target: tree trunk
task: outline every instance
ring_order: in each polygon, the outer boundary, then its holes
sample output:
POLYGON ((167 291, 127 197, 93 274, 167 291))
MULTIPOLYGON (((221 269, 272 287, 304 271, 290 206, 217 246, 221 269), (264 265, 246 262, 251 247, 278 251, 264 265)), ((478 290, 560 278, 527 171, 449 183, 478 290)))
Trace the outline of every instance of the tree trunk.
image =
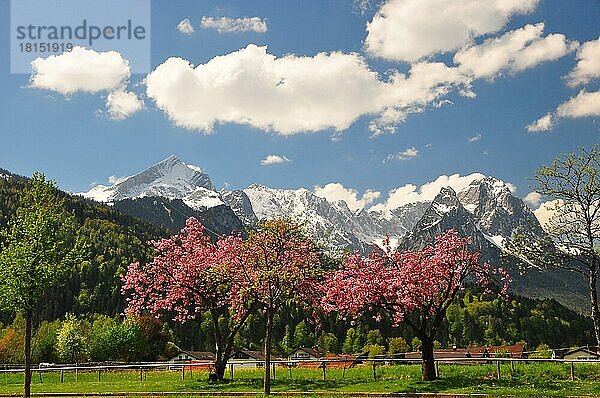
POLYGON ((28 309, 25 312, 26 323, 25 334, 25 364, 24 387, 24 397, 28 398, 30 397, 31 377, 31 347, 32 325, 32 311, 28 309))
POLYGON ((219 315, 217 311, 211 310, 211 315, 212 319, 216 353, 215 354, 215 364, 214 371, 209 374, 209 383, 211 383, 223 380, 227 362, 228 358, 225 356, 224 349, 224 341, 222 333, 220 328, 219 321, 219 315))
POLYGON ((597 351, 600 351, 600 312, 598 304, 597 285, 597 276, 595 270, 595 264, 593 264, 590 270, 589 281, 589 290, 591 306, 591 316, 593 321, 597 347, 597 351))
POLYGON ((422 341, 422 348, 421 346, 422 354, 422 381, 431 381, 436 379, 435 367, 434 354, 434 349, 433 340, 425 337, 422 341))
POLYGON ((264 355, 265 359, 264 368, 264 395, 270 395, 271 369, 271 350, 272 328, 272 309, 268 308, 266 312, 266 325, 265 332, 264 355))

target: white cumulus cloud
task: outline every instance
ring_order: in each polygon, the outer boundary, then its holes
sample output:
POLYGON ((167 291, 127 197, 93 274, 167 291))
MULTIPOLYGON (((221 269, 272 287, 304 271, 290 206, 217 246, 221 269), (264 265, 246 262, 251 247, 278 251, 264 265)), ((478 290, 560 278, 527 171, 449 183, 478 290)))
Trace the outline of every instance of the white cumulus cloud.
POLYGON ((107 95, 106 105, 110 118, 117 120, 122 120, 143 109, 144 105, 143 101, 135 93, 122 90, 117 90, 107 95))
POLYGON ((384 162, 386 161, 395 160, 408 160, 417 156, 419 151, 414 147, 410 147, 405 150, 400 152, 389 154, 384 162))
POLYGON ((194 28, 190 22, 187 18, 181 21, 177 26, 178 31, 183 34, 187 35, 191 35, 195 31, 194 28))
POLYGON ((215 29, 220 33, 233 33, 248 32, 265 33, 268 29, 266 21, 258 17, 247 17, 239 18, 221 17, 217 18, 213 17, 203 16, 200 22, 200 27, 203 29, 215 29))
MULTIPOLYGON (((386 201, 372 206, 368 211, 389 211, 410 203, 429 201, 433 200, 443 187, 451 187, 457 192, 462 190, 469 186, 473 181, 477 181, 485 178, 485 175, 478 173, 474 173, 469 175, 463 176, 459 174, 454 174, 449 176, 445 175, 440 176, 435 180, 424 184, 419 187, 413 184, 407 184, 393 189, 389 191, 386 201)), ((516 189, 514 185, 509 183, 503 183, 512 193, 516 189)))
POLYGON ((340 201, 344 201, 351 210, 356 211, 364 208, 380 197, 381 193, 379 192, 368 189, 359 197, 358 192, 354 189, 345 188, 341 183, 329 183, 322 187, 317 185, 313 188, 316 195, 323 198, 332 203, 340 201))
POLYGON ((590 92, 582 90, 577 95, 562 103, 558 106, 555 112, 551 112, 525 127, 530 132, 548 131, 554 127, 556 121, 560 119, 570 119, 590 117, 596 117, 600 116, 600 91, 590 92))
POLYGON ((262 160, 259 162, 263 165, 270 165, 288 162, 292 161, 285 156, 272 154, 267 156, 262 160))
POLYGON ((279 58, 268 53, 266 48, 251 44, 240 50, 211 59, 207 63, 195 66, 182 58, 169 58, 146 77, 146 94, 177 126, 210 132, 216 123, 239 123, 285 135, 331 129, 343 131, 362 115, 373 115, 376 119, 370 127, 373 134, 390 131, 410 113, 423 111, 425 107, 457 86, 468 84, 468 80, 455 69, 440 63, 421 63, 413 65, 407 75, 395 71, 385 82, 375 71, 369 68, 364 58, 355 53, 346 54, 341 52, 319 53, 312 57, 289 55, 279 58))
POLYGON ((535 66, 541 63, 555 60, 576 49, 578 44, 570 41, 562 34, 551 34, 543 37, 544 23, 539 23, 534 25, 530 24, 518 29, 510 31, 498 37, 486 39, 482 44, 470 46, 457 52, 454 57, 454 61, 466 73, 476 78, 493 79, 502 72, 515 73, 535 66))
POLYGON ((542 201, 542 195, 537 192, 533 191, 527 194, 523 199, 523 200, 529 207, 533 209, 537 209, 540 205, 542 201))
POLYGON ((390 60, 412 62, 435 54, 448 52, 459 49, 472 42, 474 37, 496 32, 503 28, 512 15, 529 13, 534 10, 539 0, 388 0, 383 2, 373 19, 367 25, 367 36, 365 40, 365 49, 371 55, 390 60))
POLYGON ((593 80, 600 78, 600 37, 599 39, 583 43, 577 52, 577 59, 578 61, 574 69, 567 75, 565 77, 566 82, 569 87, 575 87, 586 84, 593 80))
POLYGON ((113 91, 124 85, 131 75, 129 62, 121 56, 119 52, 114 51, 100 52, 76 46, 71 51, 58 55, 52 55, 46 58, 38 58, 31 62, 32 74, 30 78, 30 87, 54 91, 66 95, 78 92, 96 93, 103 91, 113 91))
POLYGON ((587 92, 582 89, 576 96, 561 104, 557 107, 556 114, 558 118, 578 118, 596 116, 600 116, 600 91, 592 92, 587 92))
POLYGON ((537 120, 533 122, 526 126, 527 132, 544 132, 549 130, 554 127, 554 117, 552 113, 548 113, 537 120))

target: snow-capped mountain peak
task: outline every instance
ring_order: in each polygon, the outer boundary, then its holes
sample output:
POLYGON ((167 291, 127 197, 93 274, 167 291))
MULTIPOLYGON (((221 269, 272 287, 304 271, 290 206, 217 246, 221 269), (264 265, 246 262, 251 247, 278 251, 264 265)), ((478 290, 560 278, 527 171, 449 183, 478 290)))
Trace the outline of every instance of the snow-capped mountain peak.
POLYGON ((198 166, 188 165, 173 155, 135 175, 126 178, 110 186, 98 185, 82 195, 88 198, 103 202, 112 202, 125 199, 132 199, 150 196, 158 196, 173 199, 182 199, 195 192, 199 187, 214 192, 214 187, 209 176, 202 171, 198 166))

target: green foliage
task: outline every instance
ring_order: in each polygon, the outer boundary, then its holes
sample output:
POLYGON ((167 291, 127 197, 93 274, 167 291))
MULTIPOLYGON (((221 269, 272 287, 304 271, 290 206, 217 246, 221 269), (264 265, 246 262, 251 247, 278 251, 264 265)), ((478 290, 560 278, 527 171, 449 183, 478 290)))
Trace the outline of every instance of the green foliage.
POLYGON ((376 345, 383 345, 383 339, 380 330, 369 330, 366 336, 366 340, 367 344, 376 345))
POLYGON ((393 356, 398 353, 404 353, 409 351, 409 347, 405 339, 401 337, 394 337, 396 338, 391 338, 388 343, 388 352, 390 356, 393 356))
POLYGON ((361 351, 364 353, 364 352, 368 352, 368 354, 369 358, 380 357, 378 356, 383 356, 383 355, 385 351, 385 347, 381 345, 377 344, 366 344, 361 351))
POLYGON ((421 342, 417 337, 414 337, 411 341, 411 347, 413 351, 420 351, 422 343, 421 342))
POLYGON ((365 344, 364 336, 361 332, 360 328, 354 329, 356 328, 349 328, 346 333, 346 336, 342 348, 342 353, 347 354, 361 353, 365 344))
POLYGON ((331 353, 338 354, 339 352, 339 342, 335 334, 331 333, 322 333, 317 342, 318 347, 327 353, 331 353))
POLYGON ((33 337, 32 342, 32 362, 37 363, 44 362, 55 363, 59 362, 59 357, 56 348, 56 340, 61 326, 59 319, 51 322, 43 321, 33 337))
POLYGON ((78 363, 87 361, 88 357, 88 345, 89 331, 90 327, 89 323, 81 319, 77 319, 73 314, 67 314, 66 318, 59 329, 56 341, 56 349, 61 360, 67 363, 78 363))
POLYGON ((74 260, 72 249, 75 236, 75 217, 66 210, 64 200, 60 198, 53 182, 47 181, 42 174, 35 173, 20 193, 16 211, 3 235, 5 241, 0 256, 0 307, 10 311, 23 310, 34 311, 48 290, 64 281, 74 260))
POLYGON ((312 347, 314 344, 314 338, 309 331, 305 321, 301 321, 296 325, 294 333, 294 342, 296 347, 312 347))
POLYGON ((551 358, 552 351, 551 351, 550 347, 546 344, 543 343, 539 345, 536 348, 535 352, 530 355, 531 358, 551 358))

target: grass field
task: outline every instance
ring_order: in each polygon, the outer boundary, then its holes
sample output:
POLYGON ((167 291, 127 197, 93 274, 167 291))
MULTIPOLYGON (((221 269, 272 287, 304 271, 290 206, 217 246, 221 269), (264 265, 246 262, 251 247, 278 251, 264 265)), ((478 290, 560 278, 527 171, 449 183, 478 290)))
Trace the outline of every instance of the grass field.
MULTIPOLYGON (((327 379, 323 381, 323 370, 293 369, 291 378, 288 370, 278 369, 272 387, 273 391, 334 392, 383 392, 388 393, 417 392, 472 393, 505 394, 510 395, 569 396, 581 395, 600 396, 600 365, 578 364, 575 369, 576 380, 571 382, 569 365, 548 363, 515 364, 514 373, 509 364, 502 365, 500 381, 496 379, 496 365, 440 365, 440 380, 432 382, 420 382, 420 365, 381 366, 377 368, 377 379, 374 381, 371 366, 361 366, 349 369, 345 373, 340 369, 327 370, 327 379)), ((63 384, 58 373, 43 374, 41 382, 38 374, 34 374, 31 392, 76 393, 141 392, 179 392, 218 391, 236 392, 241 391, 260 392, 262 388, 262 374, 260 370, 237 370, 233 379, 216 385, 209 385, 206 380, 208 374, 197 371, 187 375, 186 380, 182 382, 180 372, 156 370, 147 372, 145 381, 139 381, 139 371, 102 372, 99 383, 96 372, 88 373, 79 372, 77 382, 73 373, 65 373, 63 384)), ((19 374, 0 374, 0 394, 21 393, 23 376, 19 374)))

